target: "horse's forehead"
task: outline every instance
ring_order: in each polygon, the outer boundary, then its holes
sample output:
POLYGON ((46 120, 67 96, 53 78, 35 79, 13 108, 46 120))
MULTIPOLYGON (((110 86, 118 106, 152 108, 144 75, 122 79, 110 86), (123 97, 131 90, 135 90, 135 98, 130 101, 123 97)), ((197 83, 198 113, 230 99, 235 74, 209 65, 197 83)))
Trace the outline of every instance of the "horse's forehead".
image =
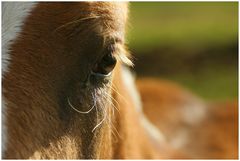
MULTIPOLYGON (((87 20, 94 19, 99 20, 96 22, 100 22, 102 23, 96 25, 105 25, 110 28, 113 27, 117 28, 115 27, 121 28, 119 27, 124 27, 127 20, 128 10, 128 3, 122 2, 78 2, 60 3, 62 2, 56 3, 51 2, 49 3, 39 3, 38 7, 34 10, 37 12, 42 12, 42 15, 46 16, 44 17, 40 17, 39 15, 39 19, 40 19, 44 18, 44 22, 49 20, 49 18, 55 17, 54 21, 51 20, 51 22, 62 20, 68 21, 75 20, 87 20), (50 14, 48 15, 44 14, 44 12, 50 14)), ((87 22, 85 21, 80 21, 83 22, 87 22)))
MULTIPOLYGON (((67 33, 77 30, 81 31, 76 34, 74 33, 74 37, 78 38, 81 33, 87 35, 90 33, 95 33, 99 35, 105 39, 106 38, 117 40, 124 42, 125 32, 125 28, 127 20, 128 10, 128 3, 122 2, 77 2, 61 3, 63 2, 55 3, 52 2, 48 3, 38 3, 37 7, 32 11, 30 19, 30 29, 32 24, 36 27, 35 23, 39 25, 38 30, 44 32, 41 34, 48 34, 47 31, 58 31, 63 35, 68 35, 67 33), (61 30, 66 29, 68 30, 61 30)), ((28 25, 29 28, 29 22, 28 25)))
MULTIPOLYGON (((124 2, 81 2, 79 3, 71 3, 70 11, 73 16, 80 17, 80 19, 86 20, 95 19, 95 26, 95 31, 101 35, 101 34, 105 36, 116 37, 123 40, 124 38, 125 27, 127 19, 128 11, 128 3, 124 2), (75 12, 71 11, 74 10, 75 12)), ((61 5, 65 8, 66 5, 64 3, 60 3, 60 5, 61 5)), ((69 19, 73 18, 70 15, 69 19)))
POLYGON ((96 26, 100 27, 98 31, 100 33, 104 34, 107 32, 108 32, 121 39, 125 38, 124 37, 125 27, 127 19, 128 11, 128 4, 123 2, 93 2, 88 4, 90 4, 90 9, 94 15, 99 16, 99 24, 96 26))

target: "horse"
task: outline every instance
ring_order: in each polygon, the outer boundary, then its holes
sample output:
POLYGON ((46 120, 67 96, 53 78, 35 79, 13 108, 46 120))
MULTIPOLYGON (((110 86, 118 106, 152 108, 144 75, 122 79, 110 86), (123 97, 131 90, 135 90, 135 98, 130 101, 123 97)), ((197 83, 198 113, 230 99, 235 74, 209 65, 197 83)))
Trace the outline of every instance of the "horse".
POLYGON ((62 3, 3 2, 3 9, 3 119, 3 158, 40 159, 73 159, 82 158, 87 159, 120 158, 150 158, 157 155, 146 133, 138 121, 138 114, 134 110, 134 104, 129 95, 127 86, 125 82, 123 69, 128 70, 126 66, 132 65, 125 44, 124 36, 127 19, 128 7, 127 3, 94 2, 62 3))
MULTIPOLYGON (((130 70, 133 65, 131 55, 127 48, 125 37, 128 19, 128 3, 123 2, 25 2, 2 2, 3 21, 2 32, 2 64, 3 77, 2 82, 2 116, 3 120, 2 129, 2 156, 6 159, 141 159, 188 158, 184 151, 179 150, 170 143, 156 122, 150 121, 156 114, 149 114, 145 109, 154 109, 160 105, 159 101, 147 96, 149 90, 140 85, 148 82, 143 80, 136 84, 134 76, 130 70), (158 106, 149 106, 148 98, 152 103, 156 102, 158 106)), ((203 103, 189 92, 186 97, 198 110, 204 107, 203 103)), ((175 88, 174 85, 161 82, 156 84, 156 87, 175 88)), ((176 93, 172 89, 172 95, 185 95, 185 90, 176 93)), ((206 115, 203 108, 199 117, 200 121, 206 115)), ((160 90, 157 96, 165 96, 160 90)), ((178 106, 183 107, 180 102, 178 106)), ((171 96, 169 100, 173 101, 171 96)))
POLYGON ((147 118, 159 129, 164 136, 170 147, 180 152, 191 159, 238 159, 238 105, 237 100, 231 101, 216 101, 208 102, 203 100, 185 88, 175 83, 168 80, 159 80, 151 78, 141 78, 136 81, 136 84, 141 97, 141 101, 143 105, 143 111, 147 118))

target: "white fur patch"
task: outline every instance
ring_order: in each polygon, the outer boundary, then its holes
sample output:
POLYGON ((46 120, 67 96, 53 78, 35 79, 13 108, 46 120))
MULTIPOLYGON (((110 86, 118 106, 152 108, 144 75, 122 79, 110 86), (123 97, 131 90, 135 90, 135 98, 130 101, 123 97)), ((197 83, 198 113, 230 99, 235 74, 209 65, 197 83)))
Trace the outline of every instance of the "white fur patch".
POLYGON ((182 148, 188 143, 189 133, 187 129, 181 129, 183 130, 178 130, 174 136, 170 141, 170 143, 169 141, 170 145, 176 149, 178 149, 182 148))
POLYGON ((10 57, 9 54, 9 48, 12 43, 17 36, 20 31, 26 17, 32 9, 35 4, 36 3, 28 2, 2 2, 2 68, 3 72, 7 71, 7 67, 9 62, 10 57))
MULTIPOLYGON (((2 2, 2 77, 4 77, 4 73, 8 72, 8 66, 11 60, 10 50, 9 49, 11 45, 17 37, 20 32, 26 18, 32 10, 36 3, 30 2, 2 2)), ((7 106, 6 102, 6 98, 5 100, 3 95, 2 97, 2 152, 4 152, 7 140, 7 136, 6 132, 7 132, 5 124, 5 111, 7 106)), ((4 91, 4 86, 3 89, 4 91)))
POLYGON ((183 110, 181 112, 182 119, 188 124, 191 125, 195 125, 201 122, 206 116, 206 107, 205 103, 201 100, 197 98, 192 98, 192 102, 189 103, 184 106, 183 105, 183 110))
POLYGON ((180 119, 185 123, 185 127, 180 129, 177 131, 176 131, 174 136, 171 140, 170 143, 174 148, 179 149, 180 149, 189 144, 189 135, 191 135, 191 131, 188 129, 191 129, 191 127, 196 126, 201 123, 207 115, 206 105, 205 104, 201 99, 195 97, 191 97, 192 101, 182 106, 182 110, 179 113, 180 119))
POLYGON ((135 78, 133 74, 134 73, 131 73, 128 67, 122 66, 122 77, 124 81, 125 85, 129 91, 132 98, 134 102, 136 109, 140 114, 141 118, 141 123, 146 130, 150 135, 150 136, 156 140, 156 141, 161 142, 165 141, 165 137, 164 136, 158 128, 156 127, 147 119, 142 110, 142 107, 141 98, 137 90, 135 83, 135 78))

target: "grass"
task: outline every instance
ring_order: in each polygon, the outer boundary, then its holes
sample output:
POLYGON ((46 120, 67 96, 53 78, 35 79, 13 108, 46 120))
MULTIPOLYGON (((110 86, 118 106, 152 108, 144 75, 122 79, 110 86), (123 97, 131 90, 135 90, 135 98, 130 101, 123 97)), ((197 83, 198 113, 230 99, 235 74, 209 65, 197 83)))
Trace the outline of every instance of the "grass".
POLYGON ((166 76, 164 77, 177 82, 178 82, 187 88, 196 93, 200 96, 207 100, 233 100, 237 99, 238 93, 238 77, 237 70, 235 69, 228 70, 224 69, 211 69, 207 70, 204 70, 199 73, 195 74, 183 73, 174 75, 166 76))
MULTIPOLYGON (((138 54, 146 54, 155 50, 153 49, 170 48, 175 50, 173 51, 189 51, 185 53, 183 52, 177 52, 173 53, 173 58, 188 57, 189 53, 193 55, 200 52, 190 52, 193 51, 208 51, 205 49, 211 49, 215 48, 221 51, 222 50, 226 51, 226 47, 233 44, 237 44, 238 36, 238 2, 131 2, 130 7, 130 23, 127 38, 130 50, 134 52, 133 54, 138 58, 138 54)), ((223 63, 223 64, 220 63, 215 66, 205 66, 197 73, 190 73, 179 70, 179 73, 169 73, 165 75, 159 74, 159 77, 163 77, 178 82, 204 98, 208 100, 232 100, 237 98, 238 94, 238 70, 236 64, 235 65, 223 63)), ((223 53, 219 52, 219 57, 226 55, 227 52, 223 53)), ((238 59, 237 50, 234 59, 238 59)), ((209 56, 211 56, 211 52, 208 52, 209 56)), ((164 62, 168 64, 172 62, 164 62)), ((234 51, 228 51, 232 53, 234 51)))
POLYGON ((238 33, 238 6, 237 2, 224 3, 224 2, 219 3, 201 2, 179 2, 181 3, 171 2, 132 2, 130 6, 130 25, 128 35, 128 39, 130 48, 139 51, 146 51, 152 48, 167 46, 180 47, 196 48, 212 46, 220 46, 237 39, 238 33))

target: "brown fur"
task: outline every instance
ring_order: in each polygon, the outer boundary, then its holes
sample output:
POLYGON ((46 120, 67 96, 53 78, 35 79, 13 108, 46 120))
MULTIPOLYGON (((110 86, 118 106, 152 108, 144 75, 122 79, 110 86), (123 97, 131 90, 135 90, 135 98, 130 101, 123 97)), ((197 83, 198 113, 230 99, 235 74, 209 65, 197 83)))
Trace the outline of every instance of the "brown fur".
MULTIPOLYGON (((93 2, 91 3, 84 2, 80 3, 39 3, 27 19, 23 27, 23 31, 11 47, 11 62, 9 66, 9 71, 4 76, 3 82, 4 90, 4 95, 7 105, 7 133, 9 140, 4 158, 39 158, 51 159, 55 158, 64 159, 89 158, 112 158, 111 145, 111 135, 109 127, 104 123, 101 128, 94 133, 90 132, 98 122, 95 111, 88 115, 81 115, 72 110, 68 105, 66 100, 69 95, 77 107, 76 97, 82 88, 78 82, 83 82, 86 78, 90 67, 89 64, 94 64, 97 59, 102 56, 102 48, 113 40, 116 40, 123 45, 125 39, 110 34, 115 32, 124 37, 124 31, 127 12, 127 5, 123 3, 117 3, 93 2), (83 21, 77 21, 84 18, 100 16, 100 18, 87 19, 83 21), (98 26, 104 28, 98 34, 98 26), (122 8, 122 14, 116 13, 122 8), (107 140, 104 144, 100 141, 107 140)), ((83 105, 81 110, 86 110, 83 105)))
POLYGON ((138 80, 137 84, 140 91, 143 103, 144 111, 149 119, 163 132, 170 143, 177 138, 186 139, 186 143, 179 147, 178 147, 180 151, 190 158, 203 159, 238 159, 238 111, 237 102, 231 103, 215 103, 209 104, 204 107, 201 101, 194 96, 189 92, 177 85, 168 81, 152 79, 148 79, 144 79, 138 80), (202 108, 205 112, 203 116, 198 119, 192 111, 191 113, 193 107, 202 108), (182 114, 187 112, 194 116, 192 119, 196 119, 196 122, 190 122, 186 121, 186 117, 190 117, 182 114))

